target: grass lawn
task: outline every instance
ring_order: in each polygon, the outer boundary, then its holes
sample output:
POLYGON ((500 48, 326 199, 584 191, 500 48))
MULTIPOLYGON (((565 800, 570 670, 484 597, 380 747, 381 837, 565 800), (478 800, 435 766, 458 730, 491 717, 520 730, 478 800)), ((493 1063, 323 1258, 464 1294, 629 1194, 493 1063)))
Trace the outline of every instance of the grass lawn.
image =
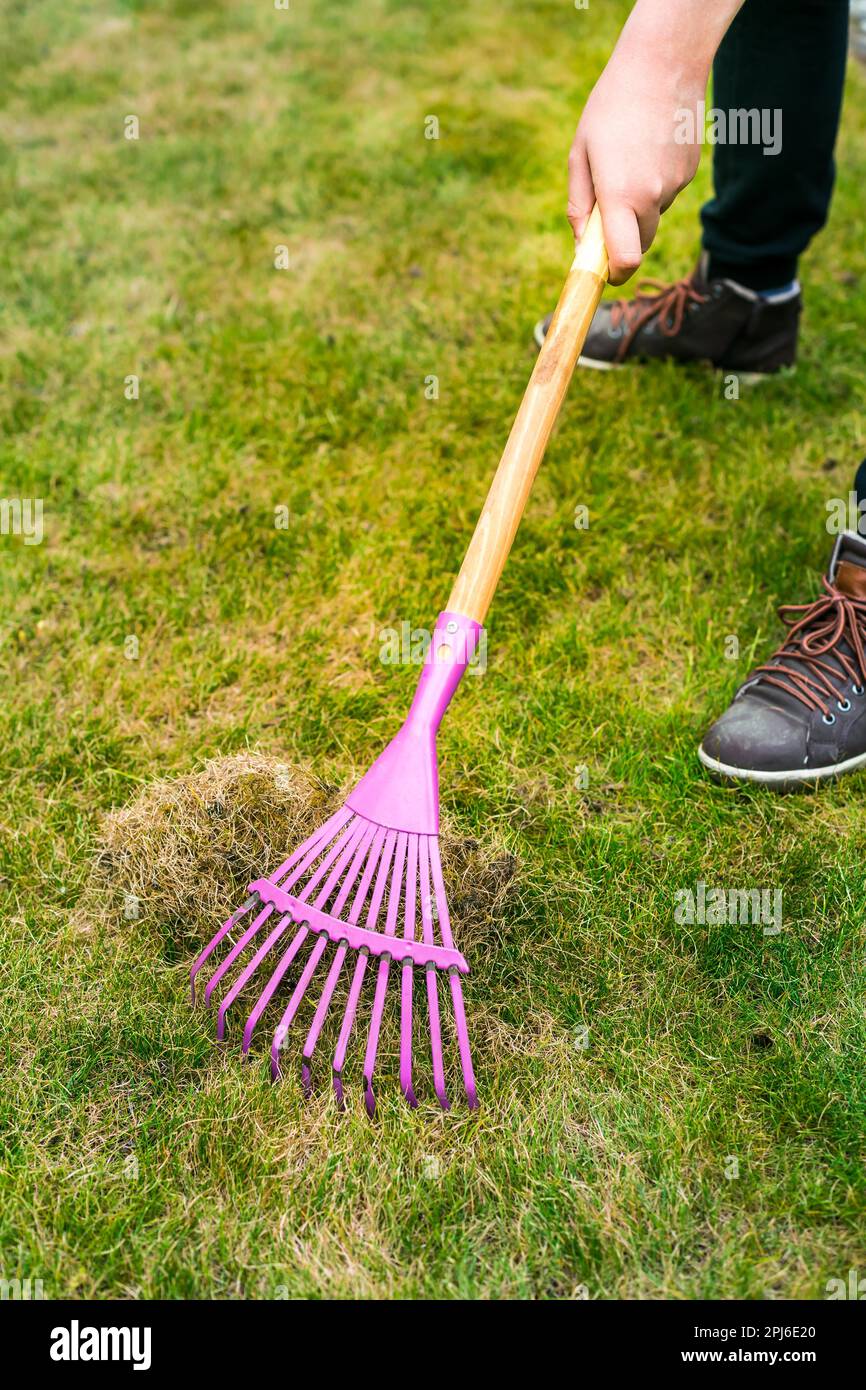
MULTIPOLYGON (((214 1043, 212 1013, 188 1007, 186 971, 219 920, 242 899, 250 859, 264 872, 287 851, 282 762, 343 788, 368 765, 400 721, 418 670, 379 662, 381 630, 430 625, 446 597, 533 362, 532 323, 556 298, 569 258, 564 165, 575 120, 629 5, 361 0, 276 10, 265 0, 49 0, 6 7, 0 156, 2 291, 0 496, 44 499, 43 544, 0 535, 2 1022, 0 1277, 41 1279, 46 1297, 511 1296, 823 1298, 827 1280, 865 1269, 864 778, 798 798, 720 789, 705 780, 694 753, 702 732, 777 633, 775 604, 811 597, 829 550, 825 502, 846 495, 864 447, 866 71, 851 66, 831 223, 804 260, 805 329, 798 372, 729 401, 719 378, 701 370, 577 373, 489 620, 489 669, 457 695, 440 738, 443 804, 462 873, 493 893, 507 854, 516 871, 491 913, 485 893, 459 892, 458 941, 474 970, 466 992, 483 1107, 440 1113, 429 1086, 412 1114, 390 1075, 371 1125, 359 1100, 360 1043, 348 1112, 338 1113, 327 1081, 305 1102, 297 1070, 271 1086, 262 1045, 253 1067, 214 1043), (697 883, 783 891, 783 930, 677 923, 676 893, 697 883), (214 758, 229 793, 208 800, 206 762, 214 758), (189 855, 178 796, 196 824, 189 855), (163 864, 189 863, 183 892, 163 864), (142 897, 138 921, 122 910, 131 891, 142 897)), ((674 278, 692 265, 708 161, 664 223, 646 273, 674 278)))

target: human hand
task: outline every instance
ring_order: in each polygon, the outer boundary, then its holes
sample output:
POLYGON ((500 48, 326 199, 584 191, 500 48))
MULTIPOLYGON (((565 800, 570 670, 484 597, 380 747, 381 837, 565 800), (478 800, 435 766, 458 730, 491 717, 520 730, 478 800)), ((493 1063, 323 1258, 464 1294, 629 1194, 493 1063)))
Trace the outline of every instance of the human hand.
MULTIPOLYGON (((612 284, 621 284, 634 273, 655 236, 660 216, 697 172, 701 145, 679 141, 684 109, 694 112, 705 91, 713 54, 741 0, 638 0, 608 63, 590 95, 577 128, 569 158, 568 220, 579 238, 594 203, 599 202, 612 284)), ((699 132, 696 118, 691 130, 699 132)))

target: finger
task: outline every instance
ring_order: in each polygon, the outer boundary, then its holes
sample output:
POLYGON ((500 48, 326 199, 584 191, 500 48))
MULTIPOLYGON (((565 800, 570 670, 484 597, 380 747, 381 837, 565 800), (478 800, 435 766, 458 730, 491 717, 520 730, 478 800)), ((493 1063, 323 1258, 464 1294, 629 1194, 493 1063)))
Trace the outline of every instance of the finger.
POLYGON ((635 211, 626 204, 598 196, 609 263, 609 280, 612 285, 618 285, 627 281, 640 265, 642 257, 640 229, 635 211))
POLYGON ((655 207, 646 212, 637 214, 637 218, 640 236, 641 252, 646 253, 654 241, 660 218, 659 208, 655 207))
POLYGON ((568 195, 567 216, 570 223, 576 240, 580 239, 595 202, 595 196, 591 174, 585 150, 582 144, 576 140, 569 155, 568 168, 568 195))

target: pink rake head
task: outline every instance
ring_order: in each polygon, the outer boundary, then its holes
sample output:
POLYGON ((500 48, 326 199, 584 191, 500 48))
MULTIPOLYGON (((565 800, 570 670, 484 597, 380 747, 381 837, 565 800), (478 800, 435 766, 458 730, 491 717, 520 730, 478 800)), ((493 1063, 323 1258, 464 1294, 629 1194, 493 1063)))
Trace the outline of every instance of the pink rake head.
POLYGON ((400 1085, 410 1105, 417 1105, 413 1084, 412 1027, 416 971, 423 971, 428 1005, 434 1089, 442 1108, 448 1109, 439 1001, 440 977, 448 977, 463 1083, 470 1108, 477 1105, 461 982, 469 967, 453 943, 438 844, 439 821, 436 734, 444 712, 476 648, 481 625, 457 613, 445 612, 439 616, 411 709, 402 728, 335 814, 270 876, 249 884, 250 897, 219 930, 191 968, 193 999, 198 972, 226 937, 231 948, 206 983, 206 1003, 237 962, 239 971, 219 1003, 217 1033, 223 1039, 227 1012, 267 957, 272 972, 246 1021, 242 1051, 247 1054, 255 1027, 293 965, 299 973, 271 1044, 271 1071, 275 1079, 280 1073, 280 1058, 291 1026, 307 990, 330 947, 335 948, 303 1048, 302 1078, 305 1089, 310 1090, 313 1055, 349 954, 354 963, 332 1064, 334 1088, 342 1103, 344 1066, 368 966, 375 963, 376 975, 363 1068, 365 1102, 370 1115, 375 1110, 373 1079, 388 984, 393 972, 400 977, 400 1085), (236 939, 230 934, 247 918, 236 939))

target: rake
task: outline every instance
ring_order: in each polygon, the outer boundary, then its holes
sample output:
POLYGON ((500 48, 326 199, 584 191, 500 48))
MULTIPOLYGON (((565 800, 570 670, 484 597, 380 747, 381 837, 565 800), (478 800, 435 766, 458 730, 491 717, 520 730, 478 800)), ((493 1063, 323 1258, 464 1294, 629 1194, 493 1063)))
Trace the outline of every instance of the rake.
POLYGON ((221 986, 216 1035, 222 1040, 229 1011, 263 967, 271 972, 246 1021, 241 1048, 247 1054, 257 1024, 285 982, 294 984, 271 1041, 271 1072, 277 1078, 289 1032, 315 976, 327 969, 302 1050, 302 1085, 310 1094, 313 1059, 335 995, 348 986, 332 1064, 333 1086, 342 1105, 344 1069, 368 971, 372 995, 363 1068, 364 1103, 371 1116, 376 1108, 373 1083, 389 981, 399 981, 399 1082, 409 1105, 417 1105, 413 1072, 413 1017, 417 974, 423 973, 427 1000, 434 1093, 443 1109, 449 1109, 440 999, 450 994, 463 1087, 470 1108, 478 1105, 461 983, 469 966, 454 945, 440 857, 436 736, 442 717, 479 644, 483 624, 583 342, 602 293, 608 268, 598 208, 589 219, 446 609, 438 616, 413 702, 403 726, 337 811, 270 876, 249 883, 249 897, 219 930, 191 968, 193 1002, 197 975, 224 941, 229 948, 206 983, 204 998, 209 1003, 221 986))

